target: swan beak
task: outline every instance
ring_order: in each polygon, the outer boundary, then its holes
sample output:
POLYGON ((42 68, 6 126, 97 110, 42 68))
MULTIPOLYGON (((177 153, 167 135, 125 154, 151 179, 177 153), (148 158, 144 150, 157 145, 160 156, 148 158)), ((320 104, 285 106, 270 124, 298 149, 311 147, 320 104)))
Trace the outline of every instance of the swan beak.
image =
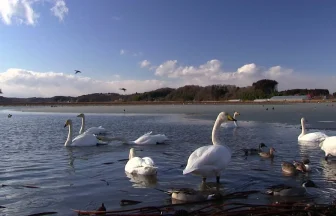
POLYGON ((228 115, 227 118, 229 121, 238 121, 232 117, 233 116, 228 115))
POLYGON ((81 117, 81 115, 77 115, 77 117, 81 117))
POLYGON ((67 123, 66 125, 65 123, 64 128, 67 127, 67 123))

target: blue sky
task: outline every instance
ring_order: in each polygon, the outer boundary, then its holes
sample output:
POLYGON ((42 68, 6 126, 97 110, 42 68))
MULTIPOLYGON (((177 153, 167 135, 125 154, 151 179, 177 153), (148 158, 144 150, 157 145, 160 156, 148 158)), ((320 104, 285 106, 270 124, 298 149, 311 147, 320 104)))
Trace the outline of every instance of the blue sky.
POLYGON ((262 0, 249 1, 237 0, 232 1, 218 0, 203 1, 197 0, 172 0, 168 1, 148 0, 139 1, 119 0, 87 0, 83 1, 49 0, 20 0, 15 6, 12 0, 0 0, 0 84, 10 90, 7 95, 20 96, 38 95, 47 96, 59 93, 73 95, 102 91, 112 92, 125 85, 130 93, 136 91, 140 92, 167 86, 176 87, 188 84, 206 85, 211 84, 235 84, 243 87, 260 78, 273 78, 280 81, 279 88, 305 87, 328 88, 332 91, 336 90, 332 81, 336 81, 335 75, 336 37, 336 2, 330 0, 324 2, 305 0, 276 0, 272 1, 262 0), (67 81, 67 92, 59 92, 58 86, 67 81), (26 90, 24 94, 15 92, 14 85, 26 90), (83 70, 79 76, 73 76, 73 69, 83 70), (140 63, 145 60, 149 63, 140 68, 140 63), (26 7, 34 13, 27 13, 26 7), (55 85, 49 85, 53 78, 55 85))

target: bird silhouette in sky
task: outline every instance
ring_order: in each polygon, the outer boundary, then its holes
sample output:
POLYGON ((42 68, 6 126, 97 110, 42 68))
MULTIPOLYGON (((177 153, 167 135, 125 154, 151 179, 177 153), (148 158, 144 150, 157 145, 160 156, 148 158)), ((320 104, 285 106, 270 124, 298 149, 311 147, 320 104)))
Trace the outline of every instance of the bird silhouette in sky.
POLYGON ((0 89, 0 94, 3 94, 2 89, 0 89))
POLYGON ((82 72, 78 70, 75 70, 75 74, 80 73, 82 72))
POLYGON ((124 88, 120 88, 121 91, 122 89, 125 93, 126 89, 124 88))

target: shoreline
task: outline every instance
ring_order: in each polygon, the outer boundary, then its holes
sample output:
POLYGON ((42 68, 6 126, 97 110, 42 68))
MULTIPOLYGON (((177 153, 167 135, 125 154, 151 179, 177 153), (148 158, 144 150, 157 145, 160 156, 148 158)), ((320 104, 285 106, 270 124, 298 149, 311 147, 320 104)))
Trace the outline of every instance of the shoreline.
POLYGON ((194 102, 172 101, 161 101, 157 102, 153 101, 147 102, 149 101, 133 102, 76 102, 72 103, 62 102, 57 102, 35 103, 0 103, 0 106, 7 107, 18 107, 22 106, 26 107, 37 106, 49 106, 53 107, 64 106, 122 106, 133 105, 131 106, 138 105, 269 105, 276 104, 280 105, 304 103, 310 104, 313 103, 332 103, 336 102, 336 100, 306 100, 302 101, 300 100, 296 101, 259 101, 258 102, 252 101, 200 101, 194 102))

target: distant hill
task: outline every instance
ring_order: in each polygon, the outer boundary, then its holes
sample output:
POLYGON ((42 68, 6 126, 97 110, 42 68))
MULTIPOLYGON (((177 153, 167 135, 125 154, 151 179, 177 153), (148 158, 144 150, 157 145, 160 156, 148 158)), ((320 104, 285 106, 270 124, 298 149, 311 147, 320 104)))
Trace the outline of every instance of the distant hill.
MULTIPOLYGON (((133 101, 137 102, 142 101, 220 101, 232 99, 250 100, 268 98, 273 96, 290 95, 305 95, 309 94, 312 96, 330 96, 328 89, 292 89, 278 92, 277 89, 278 81, 263 79, 252 84, 252 86, 243 87, 239 87, 232 85, 212 85, 203 87, 196 85, 188 85, 174 89, 175 88, 162 88, 147 92, 130 94, 128 95, 123 95, 116 93, 96 93, 78 96, 79 97, 63 96, 56 96, 48 98, 35 97, 29 98, 11 98, 0 96, 0 104, 31 103, 47 103, 82 102, 129 102, 133 101)), ((336 92, 332 94, 336 97, 336 92)))

